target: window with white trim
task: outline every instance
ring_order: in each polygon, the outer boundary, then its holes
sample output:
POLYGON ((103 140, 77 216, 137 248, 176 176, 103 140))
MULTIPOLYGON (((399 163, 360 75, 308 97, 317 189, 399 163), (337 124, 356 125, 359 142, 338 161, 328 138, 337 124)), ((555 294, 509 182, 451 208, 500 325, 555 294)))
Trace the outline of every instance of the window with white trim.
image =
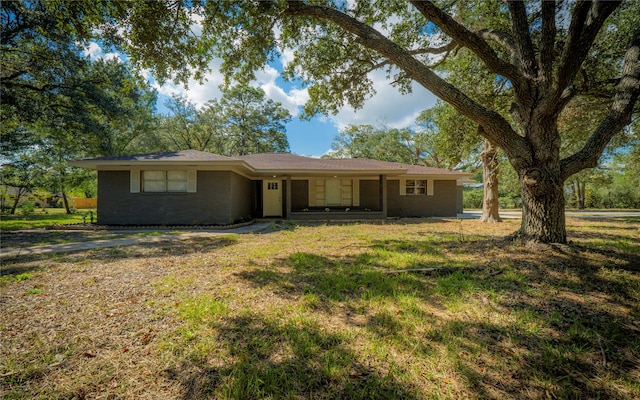
POLYGON ((427 180, 415 180, 407 179, 405 186, 405 195, 427 195, 427 180))
POLYGON ((417 195, 424 196, 422 195, 430 196, 434 196, 434 186, 435 182, 431 179, 400 179, 399 194, 402 196, 408 195, 411 196, 417 195))
POLYGON ((146 170, 142 172, 142 191, 150 193, 170 192, 179 193, 188 191, 188 171, 184 170, 146 170))

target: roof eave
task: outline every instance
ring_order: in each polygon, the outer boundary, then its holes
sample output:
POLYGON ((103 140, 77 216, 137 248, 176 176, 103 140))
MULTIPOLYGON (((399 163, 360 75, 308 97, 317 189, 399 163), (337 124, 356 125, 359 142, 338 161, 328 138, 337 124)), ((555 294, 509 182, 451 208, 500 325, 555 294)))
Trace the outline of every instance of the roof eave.
POLYGON ((118 168, 125 169, 132 169, 147 167, 173 167, 177 166, 186 167, 198 166, 217 167, 242 167, 252 172, 256 172, 253 167, 243 160, 156 160, 152 161, 148 160, 73 160, 68 162, 69 165, 77 167, 97 170, 104 169, 114 169, 118 168))
POLYGON ((329 175, 342 176, 365 175, 393 175, 406 173, 406 169, 389 170, 351 169, 262 169, 256 168, 256 175, 329 175))

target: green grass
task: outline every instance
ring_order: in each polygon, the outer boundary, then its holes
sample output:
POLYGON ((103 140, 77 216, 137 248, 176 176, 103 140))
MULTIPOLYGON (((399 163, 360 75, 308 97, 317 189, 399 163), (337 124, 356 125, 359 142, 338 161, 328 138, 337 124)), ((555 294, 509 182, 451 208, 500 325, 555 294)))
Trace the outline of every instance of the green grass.
POLYGON ((28 272, 24 272, 26 273, 22 273, 14 275, 11 274, 5 275, 0 274, 0 287, 7 284, 14 282, 21 282, 30 279, 32 276, 32 274, 28 272))
POLYGON ((95 210, 85 210, 77 211, 72 214, 66 214, 64 208, 47 208, 44 213, 39 209, 29 215, 15 214, 16 215, 4 214, 0 215, 0 230, 6 231, 49 227, 54 225, 75 224, 82 223, 84 215, 89 213, 89 211, 93 211, 95 219, 95 210))
POLYGON ((640 397, 637 375, 640 346, 637 322, 640 318, 640 277, 636 222, 570 220, 573 244, 562 247, 496 241, 519 227, 517 222, 487 225, 474 221, 453 222, 423 220, 382 224, 298 224, 280 230, 190 242, 182 241, 150 248, 102 249, 57 259, 41 258, 13 261, 11 278, 2 287, 4 298, 0 327, 6 334, 6 346, 0 347, 2 385, 17 398, 53 398, 96 397, 104 393, 120 398, 311 399, 347 398, 356 399, 614 398, 629 400, 640 397), (56 354, 64 354, 64 363, 50 368, 56 354))

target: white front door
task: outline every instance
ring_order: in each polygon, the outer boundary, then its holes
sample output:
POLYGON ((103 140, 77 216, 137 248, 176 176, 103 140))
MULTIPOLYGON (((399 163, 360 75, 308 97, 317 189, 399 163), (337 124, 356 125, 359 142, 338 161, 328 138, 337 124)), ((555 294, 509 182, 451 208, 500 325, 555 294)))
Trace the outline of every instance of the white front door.
POLYGON ((282 182, 277 180, 263 180, 263 217, 272 216, 282 216, 282 182))

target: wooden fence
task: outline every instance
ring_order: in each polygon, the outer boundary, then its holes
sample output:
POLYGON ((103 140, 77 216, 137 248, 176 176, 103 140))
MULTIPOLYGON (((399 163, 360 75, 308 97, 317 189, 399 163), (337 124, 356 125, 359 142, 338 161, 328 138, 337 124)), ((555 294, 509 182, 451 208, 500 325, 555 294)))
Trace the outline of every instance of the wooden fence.
POLYGON ((97 208, 97 199, 95 198, 71 198, 70 201, 71 205, 77 209, 93 209, 97 208))

